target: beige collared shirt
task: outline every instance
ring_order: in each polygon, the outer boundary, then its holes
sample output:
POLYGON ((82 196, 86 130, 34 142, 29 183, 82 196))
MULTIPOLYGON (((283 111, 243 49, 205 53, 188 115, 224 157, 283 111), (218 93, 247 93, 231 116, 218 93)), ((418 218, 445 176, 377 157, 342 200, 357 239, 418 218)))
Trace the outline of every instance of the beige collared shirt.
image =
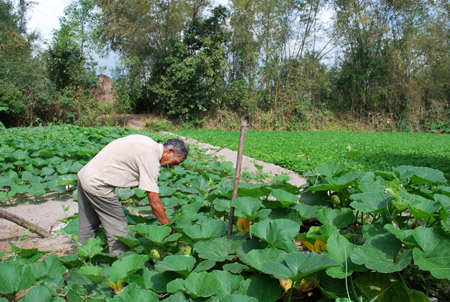
POLYGON ((160 168, 160 161, 163 154, 163 145, 144 135, 130 135, 113 141, 106 146, 79 171, 78 176, 84 190, 94 195, 102 197, 109 197, 114 196, 114 187, 133 187, 137 186, 142 190, 159 193, 159 189, 157 184, 160 168))

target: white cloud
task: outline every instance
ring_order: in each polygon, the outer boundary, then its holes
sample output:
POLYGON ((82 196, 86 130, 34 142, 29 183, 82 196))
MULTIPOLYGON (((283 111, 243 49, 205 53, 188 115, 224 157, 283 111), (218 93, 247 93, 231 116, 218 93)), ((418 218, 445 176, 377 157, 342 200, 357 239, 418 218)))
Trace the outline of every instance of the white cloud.
POLYGON ((59 17, 63 16, 65 7, 70 4, 71 0, 34 0, 35 3, 28 13, 29 20, 28 21, 28 29, 31 31, 35 30, 39 32, 44 42, 49 42, 51 39, 53 30, 59 29, 59 17))

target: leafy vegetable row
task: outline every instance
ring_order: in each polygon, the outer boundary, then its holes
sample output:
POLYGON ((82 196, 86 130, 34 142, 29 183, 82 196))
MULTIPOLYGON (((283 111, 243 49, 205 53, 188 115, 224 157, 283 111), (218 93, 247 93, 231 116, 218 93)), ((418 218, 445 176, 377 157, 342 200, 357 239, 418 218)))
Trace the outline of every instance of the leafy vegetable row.
MULTIPOLYGON (((368 171, 387 170, 400 165, 410 165, 428 167, 441 170, 448 179, 450 175, 450 136, 445 134, 425 133, 351 132, 301 131, 261 131, 249 130, 246 135, 244 151, 247 156, 279 165, 302 174, 311 169, 325 162, 347 162, 351 171, 368 171)), ((194 138, 213 145, 237 150, 239 139, 239 131, 203 130, 181 130, 177 132, 181 135, 194 138)))
MULTIPOLYGON (((8 273, 0 276, 0 293, 12 295, 35 284, 24 297, 24 301, 170 301, 277 301, 306 291, 318 298, 343 301, 390 301, 395 300, 428 301, 428 297, 443 295, 450 278, 450 187, 442 172, 436 169, 402 166, 383 172, 353 172, 343 163, 324 163, 305 173, 308 182, 300 188, 287 184, 287 176, 278 176, 269 184, 257 183, 257 176, 244 177, 239 189, 238 198, 231 201, 233 169, 230 163, 218 163, 194 149, 188 159, 181 165, 169 170, 162 170, 160 181, 162 199, 173 224, 169 226, 161 226, 151 213, 144 192, 133 188, 117 190, 117 195, 126 203, 131 236, 119 238, 131 249, 117 258, 109 256, 104 234, 79 246, 77 253, 61 257, 49 256, 40 262, 36 262, 45 253, 35 250, 25 250, 13 245, 8 260, 0 263, 0 270, 8 273), (232 235, 226 236, 226 223, 231 205, 236 208, 236 217, 232 235), (172 227, 178 231, 172 234, 172 227)), ((77 216, 69 218, 64 231, 77 240, 77 216)))

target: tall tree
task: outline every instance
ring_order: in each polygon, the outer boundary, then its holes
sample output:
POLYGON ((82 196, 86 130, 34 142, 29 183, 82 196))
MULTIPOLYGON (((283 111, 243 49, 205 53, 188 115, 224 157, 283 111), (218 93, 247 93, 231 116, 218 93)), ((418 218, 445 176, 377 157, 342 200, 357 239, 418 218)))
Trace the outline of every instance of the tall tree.
POLYGON ((93 54, 100 54, 104 52, 105 45, 100 41, 100 33, 102 28, 101 17, 101 13, 96 5, 95 0, 74 0, 64 9, 64 15, 60 18, 61 30, 66 32, 65 35, 68 36, 79 45, 81 51, 84 56, 92 60, 93 54))
POLYGON ((390 1, 384 0, 372 1, 348 0, 334 2, 337 14, 336 29, 343 45, 343 59, 341 63, 337 89, 341 103, 349 107, 351 111, 361 116, 372 116, 382 113, 393 114, 400 126, 407 130, 406 119, 414 108, 420 106, 421 98, 416 83, 416 76, 423 62, 418 47, 418 36, 426 31, 427 26, 434 18, 431 13, 436 9, 430 1, 416 0, 390 1))
POLYGON ((169 43, 173 39, 180 39, 186 23, 197 15, 201 16, 204 8, 208 5, 210 1, 204 0, 186 0, 182 1, 174 0, 159 1, 153 0, 96 0, 96 2, 103 12, 103 21, 102 36, 105 41, 109 42, 112 49, 116 50, 125 58, 130 59, 136 57, 142 64, 148 68, 154 60, 154 58, 167 51, 169 43))
POLYGON ((149 84, 154 107, 161 109, 165 114, 179 116, 184 120, 200 122, 207 111, 218 108, 221 101, 219 94, 224 83, 224 73, 226 65, 226 57, 225 48, 229 35, 225 29, 226 19, 226 9, 222 6, 212 9, 212 16, 204 20, 198 17, 190 22, 185 33, 183 41, 173 40, 168 54, 156 61, 149 84))
POLYGON ((25 16, 29 1, 20 1, 21 6, 17 13, 11 1, 5 0, 0 0, 0 118, 3 123, 8 126, 14 126, 35 123, 35 108, 42 98, 45 90, 45 80, 42 75, 44 71, 38 59, 32 56, 32 42, 34 34, 30 36, 26 32, 26 20, 25 16))
MULTIPOLYGON (((316 72, 307 72, 304 66, 308 65, 310 69, 318 64, 310 64, 312 58, 319 63, 324 55, 327 43, 320 41, 319 36, 325 36, 320 21, 319 13, 325 8, 325 2, 318 0, 297 1, 289 0, 270 0, 264 1, 242 0, 234 0, 232 4, 232 14, 230 23, 233 29, 232 43, 231 79, 245 79, 251 89, 257 88, 261 91, 261 95, 256 97, 260 108, 277 111, 288 103, 294 103, 303 98, 298 96, 310 95, 313 81, 304 81, 314 76, 316 72)), ((319 72, 323 72, 323 68, 319 68, 319 72)))
POLYGON ((96 63, 94 59, 94 55, 103 51, 104 47, 99 38, 100 27, 100 14, 97 8, 94 0, 75 0, 70 5, 65 8, 64 16, 60 18, 60 29, 54 33, 53 40, 47 52, 47 70, 49 78, 56 84, 57 88, 61 91, 71 86, 69 89, 80 89, 90 90, 92 85, 95 80, 95 69, 96 63))

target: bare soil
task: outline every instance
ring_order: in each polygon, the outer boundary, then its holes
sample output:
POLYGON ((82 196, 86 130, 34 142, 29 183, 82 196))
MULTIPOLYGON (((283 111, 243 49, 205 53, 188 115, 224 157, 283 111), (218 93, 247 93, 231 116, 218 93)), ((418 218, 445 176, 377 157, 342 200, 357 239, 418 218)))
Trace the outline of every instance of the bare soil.
MULTIPOLYGON (((41 227, 45 230, 53 234, 53 238, 42 238, 37 235, 27 231, 22 227, 14 223, 4 219, 0 219, 0 251, 10 251, 10 242, 15 244, 22 248, 37 248, 44 251, 53 251, 54 254, 62 255, 69 251, 74 247, 74 243, 69 236, 60 234, 59 229, 64 226, 60 220, 68 216, 72 215, 78 211, 78 204, 67 194, 57 194, 51 193, 38 198, 32 197, 26 197, 13 201, 13 205, 2 206, 2 208, 27 220, 41 227), (63 207, 67 208, 66 212, 63 207)), ((305 183, 305 179, 301 178, 299 174, 285 169, 278 166, 260 161, 244 156, 242 164, 242 171, 257 172, 254 163, 263 167, 259 173, 264 173, 270 176, 285 174, 291 177, 290 183, 294 185, 299 186, 305 183)), ((188 144, 198 144, 200 148, 207 149, 206 153, 210 155, 217 156, 217 159, 223 161, 231 161, 235 167, 237 152, 231 150, 197 142, 190 139, 185 139, 188 144)), ((140 130, 145 129, 145 118, 141 116, 131 115, 127 115, 128 119, 128 126, 140 130)))

